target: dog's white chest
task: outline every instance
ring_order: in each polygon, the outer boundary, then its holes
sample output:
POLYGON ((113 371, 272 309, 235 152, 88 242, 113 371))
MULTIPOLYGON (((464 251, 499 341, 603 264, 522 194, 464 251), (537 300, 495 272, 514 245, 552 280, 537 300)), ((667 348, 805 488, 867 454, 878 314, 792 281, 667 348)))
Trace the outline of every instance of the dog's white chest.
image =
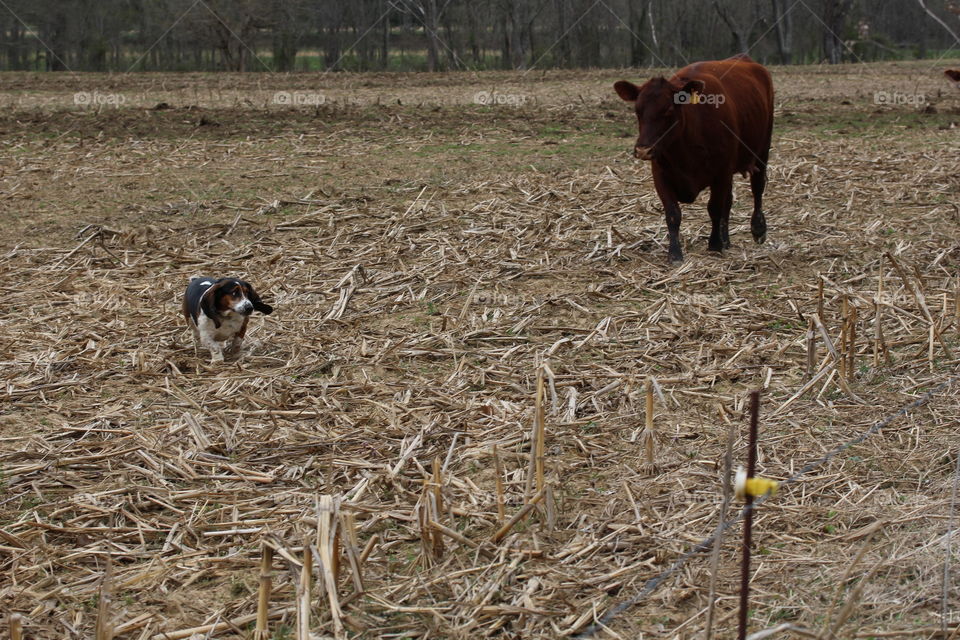
POLYGON ((231 314, 221 319, 221 326, 217 329, 213 320, 202 314, 198 318, 198 327, 202 333, 205 333, 217 341, 223 341, 231 339, 239 332, 246 317, 239 314, 231 314))

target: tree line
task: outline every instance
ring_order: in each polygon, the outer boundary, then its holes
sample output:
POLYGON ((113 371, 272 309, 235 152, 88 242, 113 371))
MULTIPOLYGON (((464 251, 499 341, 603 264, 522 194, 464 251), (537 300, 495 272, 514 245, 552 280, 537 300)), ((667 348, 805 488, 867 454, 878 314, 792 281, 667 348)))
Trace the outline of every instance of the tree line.
POLYGON ((827 63, 940 57, 957 45, 953 32, 960 10, 948 0, 5 0, 0 8, 0 70, 73 71, 241 71, 360 70, 420 71, 645 66, 679 66, 691 60, 716 58, 742 51, 767 64, 827 63))

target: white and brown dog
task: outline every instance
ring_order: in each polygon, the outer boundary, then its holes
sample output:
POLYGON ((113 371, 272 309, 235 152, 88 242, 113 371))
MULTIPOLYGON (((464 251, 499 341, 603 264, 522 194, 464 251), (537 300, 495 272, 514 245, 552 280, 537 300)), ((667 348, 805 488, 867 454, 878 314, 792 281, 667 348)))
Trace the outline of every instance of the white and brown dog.
POLYGON ((220 342, 230 340, 229 352, 238 353, 246 330, 249 318, 254 310, 268 315, 273 311, 272 307, 264 303, 249 283, 235 278, 223 278, 219 279, 198 277, 191 279, 184 294, 183 307, 184 316, 194 333, 195 341, 210 350, 213 362, 222 362, 224 358, 224 350, 220 342))

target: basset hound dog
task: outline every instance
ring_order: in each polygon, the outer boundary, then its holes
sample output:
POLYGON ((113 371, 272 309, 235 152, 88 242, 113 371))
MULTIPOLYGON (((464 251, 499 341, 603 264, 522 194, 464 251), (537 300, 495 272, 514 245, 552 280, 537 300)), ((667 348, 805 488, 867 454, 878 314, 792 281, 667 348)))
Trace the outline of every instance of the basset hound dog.
POLYGON ((209 349, 213 362, 223 362, 225 350, 220 343, 229 340, 228 353, 238 354, 244 337, 250 316, 255 310, 269 315, 274 309, 262 301, 252 285, 245 281, 235 278, 209 278, 200 277, 191 279, 186 289, 183 301, 183 315, 193 331, 196 342, 209 349))

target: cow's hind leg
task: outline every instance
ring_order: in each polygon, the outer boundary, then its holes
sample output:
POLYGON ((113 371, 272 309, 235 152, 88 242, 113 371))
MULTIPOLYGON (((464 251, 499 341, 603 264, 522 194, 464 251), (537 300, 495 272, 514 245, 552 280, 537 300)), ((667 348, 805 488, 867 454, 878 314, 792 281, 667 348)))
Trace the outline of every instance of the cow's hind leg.
POLYGON ((753 213, 751 219, 751 232, 756 243, 761 244, 765 241, 766 237, 767 227, 764 214, 762 210, 762 202, 766 181, 767 159, 767 155, 765 152, 762 158, 750 175, 751 185, 751 190, 753 195, 754 205, 753 213))
POLYGON ((708 244, 708 250, 720 252, 730 247, 729 232, 729 216, 732 203, 732 176, 712 186, 707 206, 711 221, 711 232, 708 244))

